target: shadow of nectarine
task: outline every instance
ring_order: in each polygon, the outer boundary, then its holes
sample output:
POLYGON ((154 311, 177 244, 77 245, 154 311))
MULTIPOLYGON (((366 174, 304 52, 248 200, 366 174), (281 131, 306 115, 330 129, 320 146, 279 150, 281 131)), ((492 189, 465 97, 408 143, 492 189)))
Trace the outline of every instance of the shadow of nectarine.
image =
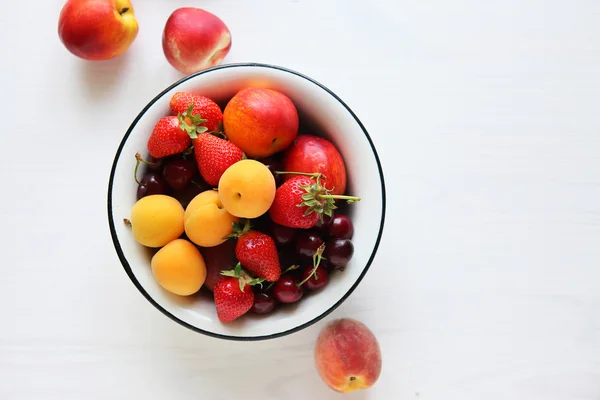
POLYGON ((98 101, 110 97, 114 92, 122 83, 129 58, 129 52, 126 52, 112 59, 101 61, 93 61, 81 60, 81 73, 86 90, 91 101, 98 101))

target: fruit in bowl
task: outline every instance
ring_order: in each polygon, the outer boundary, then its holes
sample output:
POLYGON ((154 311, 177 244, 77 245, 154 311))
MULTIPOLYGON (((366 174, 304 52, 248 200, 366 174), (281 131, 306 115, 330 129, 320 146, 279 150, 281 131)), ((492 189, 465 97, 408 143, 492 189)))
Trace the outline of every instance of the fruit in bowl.
POLYGON ((196 331, 224 338, 262 339, 289 333, 311 324, 335 308, 352 292, 372 262, 381 236, 385 209, 383 179, 375 150, 366 132, 354 114, 331 92, 308 78, 278 67, 249 64, 216 67, 185 78, 160 95, 138 118, 127 134, 116 157, 109 186, 109 219, 115 247, 126 270, 138 288, 156 307, 175 320, 196 331), (178 203, 177 226, 166 233, 158 229, 173 209, 173 202, 178 203), (157 239, 143 242, 134 232, 136 225, 148 228, 157 239), (161 200, 147 213, 132 213, 156 196, 161 200), (161 274, 143 273, 152 269, 152 257, 159 257, 161 274), (239 121, 253 125, 252 138, 243 137, 248 128, 239 121), (172 249, 187 248, 190 257, 183 257, 172 249), (127 218, 131 226, 114 223, 127 218), (317 144, 314 152, 304 143, 317 144))
MULTIPOLYGON (((174 195, 160 194, 142 196, 132 208, 131 221, 134 237, 140 244, 149 247, 162 247, 154 256, 151 263, 154 274, 160 285, 171 293, 186 296, 199 291, 206 277, 206 269, 200 249, 190 251, 189 246, 215 247, 228 240, 236 240, 235 257, 238 262, 234 270, 223 264, 220 274, 224 277, 216 281, 213 292, 217 314, 221 322, 231 322, 249 312, 254 304, 255 296, 251 286, 271 282, 262 294, 273 287, 274 297, 281 304, 294 303, 302 299, 304 291, 321 289, 328 283, 328 272, 320 265, 326 245, 321 237, 300 232, 296 241, 296 257, 283 273, 292 270, 306 259, 313 258, 313 264, 303 266, 301 281, 288 276, 283 277, 277 244, 270 234, 252 228, 252 220, 263 216, 272 224, 304 231, 333 216, 337 199, 351 203, 359 201, 359 197, 332 193, 324 182, 327 178, 320 170, 327 170, 330 182, 342 182, 345 188, 346 172, 342 157, 331 142, 314 136, 298 136, 292 152, 287 152, 282 171, 272 171, 258 159, 228 158, 229 149, 238 147, 227 139, 230 133, 239 134, 238 126, 224 124, 222 132, 217 122, 222 114, 213 100, 195 93, 177 92, 169 101, 173 115, 160 118, 149 136, 146 148, 156 165, 164 157, 176 157, 163 167, 163 178, 171 188, 182 190, 192 183, 193 170, 197 167, 207 184, 218 182, 218 187, 201 192, 190 201, 183 212, 184 233, 181 228, 181 212, 183 208, 174 195), (304 147, 306 137, 310 143, 324 143, 325 152, 296 150, 304 147), (277 188, 275 179, 277 175, 294 176, 277 188), (304 166, 300 172, 286 169, 285 164, 304 166), (328 167, 327 156, 318 158, 325 153, 332 154, 332 168, 328 167)), ((296 109, 291 100, 279 91, 250 88, 241 89, 227 104, 226 109, 239 100, 240 93, 254 93, 251 105, 243 104, 244 119, 252 119, 255 125, 252 142, 263 142, 268 151, 261 153, 273 157, 289 149, 298 129, 296 109), (285 118, 271 118, 292 111, 294 122, 291 126, 285 118), (276 132, 290 132, 285 140, 276 132)), ((332 247, 327 249, 331 266, 343 267, 351 260, 353 247, 350 239, 331 238, 332 247)), ((154 172, 149 171, 142 181, 157 179, 154 172)), ((136 182, 141 157, 136 151, 136 182)), ((345 221, 351 226, 351 219, 344 215, 345 221)), ((243 147, 255 151, 258 147, 243 147)), ((140 193, 141 181, 135 193, 140 193)), ((246 126, 243 131, 253 131, 246 126)))

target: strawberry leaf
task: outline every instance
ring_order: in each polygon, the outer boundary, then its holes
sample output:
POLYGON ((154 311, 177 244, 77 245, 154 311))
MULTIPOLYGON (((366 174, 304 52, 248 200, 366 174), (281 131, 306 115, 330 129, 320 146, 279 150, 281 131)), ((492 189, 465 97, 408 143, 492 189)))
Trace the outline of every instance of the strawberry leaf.
POLYGON ((232 225, 234 233, 231 234, 226 237, 228 238, 238 238, 249 231, 251 228, 251 224, 249 219, 242 219, 238 222, 233 222, 232 225))
POLYGON ((315 209, 309 207, 304 213, 303 215, 306 216, 308 216, 315 212, 315 209))
POLYGON ((190 104, 187 109, 184 113, 178 113, 177 117, 180 123, 179 127, 183 130, 189 135, 191 139, 197 139, 197 134, 205 132, 208 128, 198 126, 203 123, 207 122, 207 120, 201 118, 200 114, 196 114, 192 115, 194 104, 190 104))
POLYGON ((242 269, 241 263, 238 262, 233 270, 222 270, 220 275, 237 278, 239 284, 240 292, 244 292, 245 287, 248 283, 249 285, 262 283, 263 280, 257 279, 251 279, 247 273, 242 269))
POLYGON ((333 195, 329 193, 332 192, 319 182, 323 176, 319 173, 314 173, 311 178, 311 183, 307 185, 299 185, 297 186, 306 192, 301 195, 302 201, 297 206, 306 208, 303 216, 309 216, 314 212, 319 214, 320 218, 323 219, 323 214, 331 216, 336 208, 335 199, 346 200, 350 203, 360 201, 360 198, 352 196, 333 195))

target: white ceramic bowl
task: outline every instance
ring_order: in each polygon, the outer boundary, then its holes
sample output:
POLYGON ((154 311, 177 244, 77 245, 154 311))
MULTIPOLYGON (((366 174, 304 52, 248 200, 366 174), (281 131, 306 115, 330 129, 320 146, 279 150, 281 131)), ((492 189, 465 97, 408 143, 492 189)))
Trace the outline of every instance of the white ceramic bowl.
POLYGON ((256 340, 272 338, 292 333, 311 325, 331 312, 353 292, 373 262, 383 232, 385 212, 385 190, 383 172, 373 143, 366 130, 357 117, 345 103, 330 90, 317 82, 301 74, 281 67, 253 63, 223 65, 185 77, 156 96, 134 120, 124 137, 116 153, 110 176, 108 191, 108 215, 111 234, 117 254, 126 272, 136 287, 154 307, 178 323, 195 331, 218 338, 241 340, 256 340), (135 202, 137 185, 133 179, 136 151, 147 156, 146 143, 154 125, 160 118, 170 113, 169 100, 176 91, 193 91, 219 101, 230 99, 238 90, 247 86, 267 87, 283 92, 294 101, 302 120, 307 118, 321 130, 323 135, 334 143, 344 158, 349 179, 348 191, 362 199, 349 207, 355 230, 353 241, 355 248, 354 256, 343 272, 331 274, 330 283, 320 291, 307 295, 298 303, 284 307, 267 316, 246 315, 233 323, 223 324, 218 320, 214 304, 209 296, 199 295, 183 298, 169 294, 158 285, 151 273, 149 252, 134 240, 130 230, 122 221, 128 217, 135 202))

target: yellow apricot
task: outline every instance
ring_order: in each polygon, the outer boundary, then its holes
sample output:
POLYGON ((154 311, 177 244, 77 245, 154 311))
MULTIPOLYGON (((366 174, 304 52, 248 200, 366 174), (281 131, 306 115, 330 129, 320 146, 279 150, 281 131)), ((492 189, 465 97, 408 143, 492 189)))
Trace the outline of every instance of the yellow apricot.
POLYGON ((184 231, 184 210, 180 203, 175 198, 164 195, 152 195, 141 198, 132 208, 130 221, 132 226, 132 231, 136 241, 145 246, 154 248, 161 247, 180 236, 184 231))
POLYGON ((243 218, 256 218, 268 211, 275 197, 276 185, 274 177, 270 170, 263 163, 250 159, 246 159, 235 163, 228 168, 223 174, 220 179, 218 187, 219 195, 223 205, 228 212, 235 216, 243 218))
POLYGON ((177 239, 172 241, 159 250, 152 258, 151 263, 152 272, 155 278, 162 288, 170 292, 182 296, 187 296, 196 293, 202 286, 206 278, 207 271, 204 259, 197 247, 185 239, 177 239))
POLYGON ((233 233, 233 222, 237 222, 239 219, 231 215, 223 206, 217 192, 213 190, 207 190, 197 195, 188 205, 184 214, 184 224, 186 234, 190 240, 198 246, 207 247, 217 246, 225 241, 227 236, 233 233))

